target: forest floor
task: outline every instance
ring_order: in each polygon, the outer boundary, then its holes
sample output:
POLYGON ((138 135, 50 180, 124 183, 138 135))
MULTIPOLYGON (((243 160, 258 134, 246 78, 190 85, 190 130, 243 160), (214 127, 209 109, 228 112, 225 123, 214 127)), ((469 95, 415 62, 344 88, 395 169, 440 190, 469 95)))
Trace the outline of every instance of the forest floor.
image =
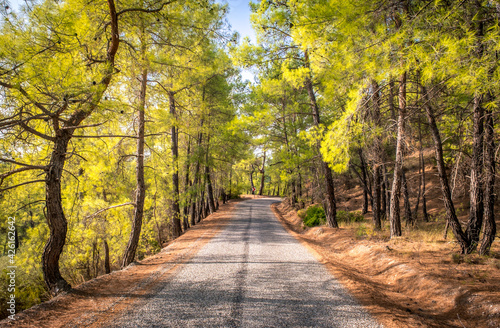
MULTIPOLYGON (((445 216, 435 167, 429 164, 426 168, 427 178, 427 206, 431 222, 423 222, 420 217, 415 227, 405 226, 402 237, 390 239, 387 220, 382 232, 374 232, 370 211, 365 216, 365 222, 343 223, 339 230, 324 226, 308 228, 303 225, 295 210, 284 202, 279 205, 274 204, 273 209, 287 229, 317 256, 328 268, 381 323, 388 327, 500 327, 500 243, 497 238, 492 247, 490 256, 482 257, 476 254, 464 256, 459 255, 459 249, 450 231, 446 239, 443 237, 445 216)), ((362 211, 362 188, 351 182, 337 191, 338 209, 348 211, 362 211)), ((468 211, 465 197, 457 201, 461 222, 466 223, 468 211)), ((418 179, 418 169, 407 172, 409 184, 416 187, 418 179)), ((410 198, 414 205, 417 199, 410 198)))
POLYGON ((134 264, 122 270, 98 277, 73 288, 71 292, 61 294, 47 302, 35 306, 16 315, 15 320, 6 319, 0 322, 0 327, 51 327, 49 328, 82 326, 89 327, 99 327, 108 317, 119 311, 124 311, 131 307, 137 300, 142 298, 163 279, 175 274, 182 264, 187 262, 223 228, 230 221, 236 203, 245 199, 231 201, 221 206, 217 212, 209 216, 172 242, 159 253, 134 264))

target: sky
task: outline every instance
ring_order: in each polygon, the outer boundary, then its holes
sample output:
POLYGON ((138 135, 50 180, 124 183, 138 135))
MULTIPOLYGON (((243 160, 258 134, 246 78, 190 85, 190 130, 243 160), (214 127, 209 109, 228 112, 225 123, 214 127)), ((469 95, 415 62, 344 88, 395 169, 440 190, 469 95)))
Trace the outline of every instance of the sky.
POLYGON ((250 15, 249 0, 220 0, 219 2, 223 3, 227 3, 229 6, 229 13, 227 17, 231 25, 233 30, 237 31, 240 35, 242 40, 248 36, 253 41, 255 41, 255 35, 251 27, 250 20, 250 15))

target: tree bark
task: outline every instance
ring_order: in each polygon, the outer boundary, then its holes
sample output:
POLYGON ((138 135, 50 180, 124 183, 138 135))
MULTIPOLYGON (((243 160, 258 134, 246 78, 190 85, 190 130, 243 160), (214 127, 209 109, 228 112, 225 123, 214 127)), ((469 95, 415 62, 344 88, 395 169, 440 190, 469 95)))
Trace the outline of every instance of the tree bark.
POLYGON ((390 231, 391 237, 402 236, 399 204, 399 199, 401 188, 402 177, 403 155, 404 124, 406 113, 406 71, 401 76, 399 90, 399 104, 398 115, 397 130, 396 153, 393 182, 391 196, 389 217, 390 219, 390 231))
POLYGON ((216 212, 213 189, 212 184, 210 172, 209 159, 209 149, 210 137, 211 136, 207 135, 207 145, 205 161, 205 178, 207 190, 207 201, 209 209, 210 214, 216 212))
MULTIPOLYGON (((373 145, 373 186, 372 190, 373 194, 372 199, 372 209, 374 226, 375 230, 381 231, 381 220, 383 212, 385 212, 385 196, 384 189, 382 189, 381 165, 382 161, 382 149, 380 137, 378 134, 377 129, 381 125, 379 85, 374 79, 372 82, 372 90, 373 94, 372 101, 373 102, 371 114, 375 133, 373 145)), ((392 98, 390 98, 391 102, 392 98)))
POLYGON ((433 110, 430 103, 430 98, 425 87, 422 86, 422 91, 424 98, 424 106, 426 113, 430 130, 433 138, 435 154, 440 182, 443 196, 444 203, 447 214, 447 222, 452 228, 455 237, 461 249, 461 253, 466 254, 469 248, 469 242, 466 235, 463 231, 460 223, 458 220, 451 195, 449 184, 444 162, 441 137, 436 121, 433 110))
MULTIPOLYGON (((195 188, 196 193, 191 199, 191 208, 190 212, 191 218, 191 226, 194 226, 197 222, 197 213, 196 208, 197 200, 200 197, 198 193, 199 189, 200 173, 200 165, 201 167, 199 154, 201 147, 203 136, 202 132, 199 132, 198 135, 196 155, 197 159, 194 175, 194 179, 192 187, 195 188)), ((201 120, 200 129, 203 127, 203 120, 201 120)))
POLYGON ((387 169, 385 165, 383 163, 381 171, 382 175, 382 182, 381 213, 381 219, 383 218, 388 219, 388 215, 390 211, 390 195, 389 182, 387 169))
POLYGON ((145 68, 142 73, 141 89, 140 94, 140 102, 138 110, 138 118, 137 147, 136 180, 135 205, 134 216, 129 241, 127 245, 122 263, 122 267, 125 267, 134 261, 142 226, 145 197, 144 165, 144 146, 145 124, 145 106, 147 86, 147 80, 148 72, 145 68))
POLYGON ((192 184, 190 180, 190 166, 191 144, 191 138, 192 137, 188 136, 188 142, 186 154, 185 178, 184 192, 185 196, 188 200, 183 208, 183 230, 186 231, 189 227, 189 211, 192 195, 189 194, 189 191, 192 186, 192 184))
POLYGON ((407 181, 405 169, 403 167, 402 174, 402 184, 404 201, 405 217, 407 224, 412 225, 412 226, 415 224, 412 213, 411 209, 411 205, 409 199, 409 194, 408 181, 407 181))
POLYGON ((484 161, 484 176, 485 174, 484 187, 484 230, 479 251, 481 255, 488 255, 496 234, 496 227, 494 207, 495 207, 495 191, 494 191, 496 167, 495 160, 494 126, 493 114, 491 110, 487 109, 485 117, 485 135, 484 140, 485 144, 484 161))
POLYGON ((380 231, 381 229, 381 179, 380 174, 381 168, 379 164, 375 164, 373 170, 373 204, 372 208, 374 225, 375 230, 380 231))
POLYGON ((483 165, 483 149, 484 127, 484 110, 482 105, 483 97, 481 94, 474 97, 473 120, 473 143, 470 180, 470 207, 469 220, 466 229, 466 233, 470 249, 468 253, 472 252, 477 246, 479 242, 479 236, 483 221, 484 210, 483 199, 482 173, 483 165))
POLYGON ((422 137, 421 130, 420 121, 418 126, 419 134, 419 159, 420 175, 419 196, 417 199, 417 202, 414 213, 415 220, 417 219, 418 208, 420 196, 422 200, 422 210, 423 218, 425 222, 429 222, 429 218, 427 210, 426 193, 426 182, 425 165, 423 153, 422 137))
MULTIPOLYGON (((370 189, 366 163, 364 158, 363 153, 361 148, 358 148, 358 154, 360 159, 361 167, 361 175, 363 186, 363 199, 362 214, 364 214, 368 213, 369 200, 369 194, 371 194, 371 190, 370 189)), ((370 197, 371 200, 373 198, 371 197, 370 197)))
POLYGON ((71 136, 67 130, 58 130, 56 140, 49 164, 49 169, 46 176, 46 215, 50 233, 49 240, 45 246, 42 258, 44 279, 52 295, 56 295, 62 291, 68 291, 71 287, 63 278, 60 273, 59 266, 59 259, 63 249, 67 232, 67 221, 62 208, 61 191, 61 179, 67 151, 67 147, 71 136))
POLYGON ((253 175, 254 171, 253 164, 252 166, 251 170, 252 169, 250 173, 250 177, 251 189, 251 194, 252 194, 256 193, 254 192, 255 188, 253 180, 253 175))
MULTIPOLYGON (((173 164, 173 172, 172 176, 173 188, 173 198, 172 209, 173 213, 172 224, 172 235, 174 239, 180 236, 182 231, 181 228, 181 216, 179 202, 180 195, 179 186, 179 179, 178 156, 178 130, 176 127, 176 123, 173 123, 171 129, 171 148, 173 164)), ((175 121, 176 115, 175 92, 168 92, 170 113, 175 121)))
POLYGON ((263 195, 264 186, 265 178, 265 167, 266 153, 264 150, 264 157, 263 155, 262 165, 260 171, 261 175, 261 179, 259 191, 259 195, 263 195))
POLYGON ((108 274, 111 272, 110 265, 109 248, 108 244, 106 240, 104 240, 103 245, 104 243, 104 248, 105 254, 104 263, 105 273, 108 274))

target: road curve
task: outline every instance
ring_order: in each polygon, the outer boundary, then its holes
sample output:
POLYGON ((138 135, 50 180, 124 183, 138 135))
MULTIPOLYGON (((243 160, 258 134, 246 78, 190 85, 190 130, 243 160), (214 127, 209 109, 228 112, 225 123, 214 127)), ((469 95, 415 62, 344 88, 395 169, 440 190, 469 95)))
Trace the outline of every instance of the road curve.
POLYGON ((199 253, 182 267, 174 277, 160 283, 150 295, 136 303, 133 308, 106 323, 106 327, 290 327, 381 327, 346 291, 322 265, 295 239, 278 222, 269 206, 277 199, 260 198, 238 203, 233 219, 221 233, 210 241, 199 253))

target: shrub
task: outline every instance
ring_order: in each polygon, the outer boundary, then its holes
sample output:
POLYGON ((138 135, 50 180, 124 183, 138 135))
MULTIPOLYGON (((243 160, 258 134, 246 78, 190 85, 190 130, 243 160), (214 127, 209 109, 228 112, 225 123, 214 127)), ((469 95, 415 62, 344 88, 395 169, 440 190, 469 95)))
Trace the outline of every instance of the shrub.
POLYGON ((355 212, 351 212, 340 210, 338 210, 337 213, 336 218, 338 222, 343 222, 347 223, 352 222, 360 222, 364 221, 364 217, 361 212, 357 211, 355 212))
POLYGON ((306 209, 301 209, 297 211, 297 215, 302 219, 304 220, 306 216, 306 209))
POLYGON ((305 213, 305 217, 303 218, 303 222, 305 226, 312 227, 324 224, 326 221, 326 216, 323 208, 319 205, 315 205, 313 206, 309 206, 306 211, 305 213))

